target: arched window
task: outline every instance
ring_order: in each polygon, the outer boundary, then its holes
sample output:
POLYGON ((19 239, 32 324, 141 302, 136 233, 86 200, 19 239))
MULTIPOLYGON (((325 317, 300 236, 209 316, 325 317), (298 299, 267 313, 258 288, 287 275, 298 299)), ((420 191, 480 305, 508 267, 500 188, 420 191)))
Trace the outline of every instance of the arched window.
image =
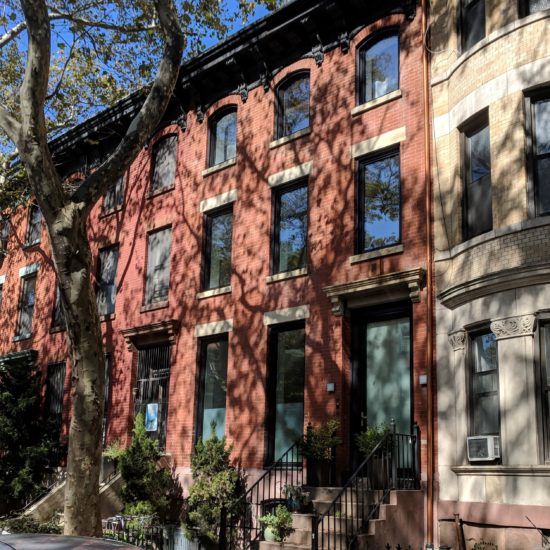
POLYGON ((288 136, 305 129, 309 127, 310 123, 309 104, 310 92, 309 73, 299 73, 287 79, 277 88, 277 138, 288 136))
POLYGON ((389 34, 382 37, 374 42, 370 41, 359 49, 359 104, 368 102, 388 94, 399 89, 399 39, 397 34, 389 34))
POLYGON ((235 158, 236 154, 237 112, 235 107, 231 107, 220 111, 213 116, 210 122, 210 140, 209 165, 213 166, 235 158))
POLYGON ((153 173, 151 183, 151 191, 153 194, 173 187, 176 168, 177 135, 169 135, 159 140, 154 146, 153 155, 153 173))

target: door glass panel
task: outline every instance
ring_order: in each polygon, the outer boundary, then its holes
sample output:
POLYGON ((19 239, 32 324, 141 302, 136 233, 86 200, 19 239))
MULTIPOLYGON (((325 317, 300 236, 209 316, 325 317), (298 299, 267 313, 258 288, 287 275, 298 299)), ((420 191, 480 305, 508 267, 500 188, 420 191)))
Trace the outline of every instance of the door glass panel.
POLYGON ((274 460, 280 458, 288 448, 294 444, 298 437, 303 434, 304 414, 304 379, 305 357, 305 330, 302 328, 293 330, 282 331, 277 334, 277 353, 276 376, 275 405, 274 460))
POLYGON ((366 397, 367 423, 371 425, 388 424, 395 419, 397 432, 408 434, 411 430, 410 334, 410 322, 408 318, 395 319, 369 323, 366 330, 366 350, 367 356, 366 379, 366 397))

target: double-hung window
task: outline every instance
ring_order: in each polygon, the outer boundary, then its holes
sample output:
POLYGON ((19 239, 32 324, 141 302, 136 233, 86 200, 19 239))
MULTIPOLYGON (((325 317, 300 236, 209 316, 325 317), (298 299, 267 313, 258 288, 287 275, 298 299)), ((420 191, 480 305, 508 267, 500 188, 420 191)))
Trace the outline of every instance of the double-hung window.
POLYGON ((491 154, 490 149, 490 133, 488 119, 485 113, 481 118, 477 118, 474 124, 469 124, 462 133, 463 155, 463 239, 469 239, 493 229, 492 210, 491 154))
POLYGON ((401 241, 401 197, 400 156, 398 151, 392 151, 362 160, 359 165, 357 253, 362 253, 396 244, 401 241))
POLYGON ((310 127, 310 82, 308 73, 299 73, 284 80, 278 87, 276 96, 277 102, 277 138, 282 138, 306 129, 310 127))
POLYGON ((167 301, 168 297, 170 273, 171 228, 166 228, 149 233, 148 237, 147 274, 145 294, 145 305, 149 305, 167 301))
POLYGON ((481 331, 472 334, 470 338, 470 398, 471 414, 470 435, 474 436, 481 435, 499 435, 500 429, 499 385, 498 364, 498 348, 495 336, 491 331, 481 331))
POLYGON ((113 314, 115 310, 116 290, 116 278, 119 250, 118 245, 100 250, 99 255, 97 285, 97 302, 99 315, 108 315, 113 314))
POLYGON ((365 103, 384 96, 399 89, 399 39, 397 34, 390 34, 378 39, 375 42, 369 41, 359 49, 359 82, 358 86, 359 98, 359 103, 365 103))
POLYGON ((484 38, 486 34, 485 25, 486 14, 485 13, 485 0, 461 0, 461 26, 462 50, 467 51, 484 38))
POLYGON ((104 197, 103 208, 104 213, 107 213, 115 211, 121 208, 123 204, 124 194, 124 177, 122 176, 117 179, 115 183, 109 188, 104 197))
POLYGON ((272 270, 274 274, 287 272, 307 267, 307 236, 308 214, 308 192, 307 181, 301 181, 274 190, 274 222, 273 241, 272 270))
POLYGON ((0 255, 6 255, 7 253, 8 243, 11 229, 11 225, 9 220, 5 219, 0 222, 0 255))
POLYGON ((210 140, 209 165, 214 166, 235 158, 236 154, 237 120, 237 111, 233 106, 232 108, 224 109, 214 115, 210 123, 210 140))
POLYGON ((206 244, 204 289, 209 290, 224 287, 230 285, 231 279, 232 224, 233 220, 232 209, 225 208, 206 215, 206 244))
POLYGON ((21 291, 19 317, 16 336, 21 339, 30 337, 32 333, 33 319, 35 303, 36 273, 34 273, 22 278, 22 287, 21 291))
POLYGON ((33 204, 29 207, 28 216, 28 222, 26 238, 26 246, 29 246, 40 243, 41 239, 41 230, 42 214, 40 209, 37 204, 33 204))
POLYGON ((176 171, 177 149, 177 135, 169 135, 162 138, 155 144, 153 152, 153 171, 151 183, 151 193, 155 194, 172 188, 174 184, 174 180, 176 171))
POLYGON ((61 297, 61 293, 60 289, 59 284, 57 284, 53 311, 52 314, 52 330, 66 330, 66 321, 64 313, 62 306, 61 297))
POLYGON ((534 215, 539 216, 550 214, 550 91, 546 90, 544 94, 527 98, 529 108, 528 117, 528 123, 531 128, 531 149, 530 153, 532 161, 530 168, 532 184, 534 204, 534 215))
POLYGON ((532 14, 549 9, 550 9, 550 0, 520 0, 520 10, 522 16, 526 16, 532 14))

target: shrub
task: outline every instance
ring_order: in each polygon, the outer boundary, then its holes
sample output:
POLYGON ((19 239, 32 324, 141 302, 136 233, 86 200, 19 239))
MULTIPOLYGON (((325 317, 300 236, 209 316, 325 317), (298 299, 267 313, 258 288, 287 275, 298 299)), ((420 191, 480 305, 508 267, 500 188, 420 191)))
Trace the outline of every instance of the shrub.
POLYGON ((0 522, 0 532, 5 530, 12 534, 23 533, 61 534, 62 530, 55 518, 47 522, 41 523, 29 516, 20 516, 14 518, 2 520, 0 522))
POLYGON ((274 534, 276 542, 282 542, 295 531, 292 526, 293 520, 292 515, 288 509, 283 505, 278 505, 274 512, 264 515, 259 518, 259 522, 266 527, 270 527, 274 534))
POLYGON ((332 419, 327 422, 317 427, 309 428, 306 433, 303 443, 301 445, 301 452, 307 459, 320 460, 330 460, 332 448, 340 444, 341 440, 337 435, 340 425, 340 421, 332 419))
POLYGON ((380 425, 376 425, 368 426, 367 429, 357 434, 355 438, 357 446, 362 455, 366 457, 371 453, 382 439, 391 431, 387 424, 382 424, 380 425))

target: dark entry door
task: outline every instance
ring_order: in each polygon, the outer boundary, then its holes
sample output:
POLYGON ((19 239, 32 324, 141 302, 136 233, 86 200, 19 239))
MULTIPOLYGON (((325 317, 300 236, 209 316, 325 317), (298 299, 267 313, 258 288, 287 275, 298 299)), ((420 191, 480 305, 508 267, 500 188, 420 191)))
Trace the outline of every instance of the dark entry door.
POLYGON ((411 333, 410 310, 407 304, 356 312, 353 317, 353 368, 352 391, 352 426, 353 436, 368 426, 388 424, 395 419, 397 433, 410 434, 412 427, 411 355, 411 333))
POLYGON ((161 345, 138 350, 138 362, 135 407, 135 414, 142 413, 145 418, 145 427, 150 436, 158 440, 161 449, 165 449, 169 382, 171 354, 169 345, 161 345))
MULTIPOLYGON (((65 362, 50 363, 47 368, 47 382, 46 393, 45 412, 48 419, 52 422, 54 431, 53 435, 54 441, 59 441, 61 433, 63 408, 64 385, 65 377, 65 362)), ((60 456, 56 450, 51 457, 51 462, 56 465, 59 462, 60 456)))

